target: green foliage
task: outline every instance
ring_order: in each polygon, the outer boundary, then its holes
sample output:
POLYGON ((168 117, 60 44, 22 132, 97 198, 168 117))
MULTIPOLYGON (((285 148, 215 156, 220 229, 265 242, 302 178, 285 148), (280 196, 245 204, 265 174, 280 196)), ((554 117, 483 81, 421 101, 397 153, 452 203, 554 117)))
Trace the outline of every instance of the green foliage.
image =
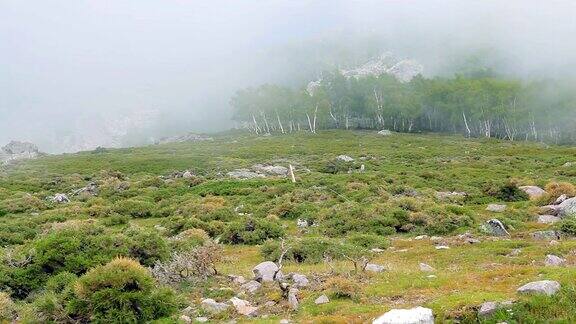
POLYGON ((268 239, 278 238, 284 236, 284 231, 278 222, 265 219, 251 218, 247 218, 242 220, 237 221, 227 224, 222 235, 222 241, 226 243, 235 244, 259 244, 268 239))
POLYGON ((519 189, 517 184, 512 181, 508 181, 504 183, 490 183, 485 185, 484 190, 486 194, 499 200, 511 202, 514 201, 519 201, 528 200, 528 195, 523 191, 519 189))
POLYGON ((106 323, 121 321, 126 323, 143 322, 166 317, 175 312, 178 306, 174 292, 167 288, 157 288, 153 278, 147 270, 135 261, 123 258, 117 258, 106 264, 95 268, 79 278, 74 290, 74 298, 70 303, 70 308, 78 317, 95 322, 106 323))
MULTIPOLYGON (((362 250, 357 247, 362 247, 361 243, 367 243, 370 239, 363 236, 363 241, 357 237, 349 244, 343 243, 337 240, 320 237, 308 237, 298 240, 290 240, 287 244, 290 248, 284 256, 285 260, 301 263, 320 263, 327 257, 334 259, 347 259, 344 257, 353 257, 362 254, 362 250)), ((266 260, 278 260, 281 254, 280 245, 278 241, 269 240, 262 245, 261 249, 261 253, 266 260)), ((380 240, 371 237, 375 242, 380 240)), ((383 242, 377 242, 379 246, 383 242)))
POLYGON ((126 231, 126 235, 128 239, 128 243, 127 246, 131 257, 139 261, 143 266, 151 266, 157 261, 164 261, 169 257, 170 251, 166 240, 159 235, 157 231, 153 230, 147 230, 139 228, 131 228, 126 231))
POLYGON ((122 215, 128 215, 135 218, 147 218, 153 216, 154 209, 154 205, 151 203, 146 201, 142 201, 134 199, 128 199, 117 202, 114 206, 114 211, 122 215))

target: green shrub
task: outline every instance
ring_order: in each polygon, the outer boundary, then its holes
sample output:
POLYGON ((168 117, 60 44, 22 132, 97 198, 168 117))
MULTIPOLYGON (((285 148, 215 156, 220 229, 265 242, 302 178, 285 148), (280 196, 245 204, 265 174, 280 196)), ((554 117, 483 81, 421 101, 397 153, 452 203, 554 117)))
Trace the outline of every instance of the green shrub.
POLYGON ((252 245, 261 243, 268 239, 278 238, 284 236, 284 230, 278 222, 265 219, 249 218, 227 224, 222 235, 222 241, 226 243, 235 244, 247 244, 252 245))
POLYGON ((377 235, 356 233, 348 236, 347 240, 350 244, 361 247, 370 249, 371 248, 375 248, 386 249, 389 245, 388 240, 381 236, 377 235))
POLYGON ((9 323, 16 318, 16 306, 8 294, 4 292, 0 292, 0 322, 4 322, 9 323))
POLYGON ((205 243, 209 238, 208 234, 204 230, 200 229, 193 229, 195 228, 186 230, 171 238, 170 237, 169 243, 172 250, 179 252, 190 250, 205 243))
POLYGON ((354 298, 358 297, 358 292, 361 290, 359 285, 355 282, 350 279, 343 277, 332 277, 324 283, 323 287, 328 293, 332 298, 354 298))
POLYGON ((511 202, 516 201, 521 201, 528 200, 529 197, 528 194, 518 188, 518 185, 513 181, 508 181, 504 183, 491 183, 485 184, 484 189, 484 193, 489 196, 493 197, 499 200, 511 202))
POLYGON ((572 218, 568 218, 570 219, 563 219, 558 225, 560 229, 560 231, 567 235, 572 236, 576 236, 576 219, 572 218))
POLYGON ((74 294, 75 298, 70 303, 70 308, 77 316, 85 321, 90 321, 104 323, 117 322, 120 318, 122 322, 144 322, 169 316, 177 310, 178 305, 174 292, 168 288, 157 288, 154 280, 148 270, 135 261, 127 258, 117 258, 106 264, 92 269, 80 278, 75 285, 74 294))
POLYGON ((156 230, 144 230, 140 228, 130 228, 125 232, 128 239, 128 243, 129 255, 133 258, 137 260, 142 264, 146 266, 151 266, 157 261, 164 261, 169 257, 170 253, 168 245, 165 239, 160 236, 156 230))
POLYGON ((118 202, 114 205, 114 211, 120 214, 124 215, 128 215, 135 218, 148 218, 153 216, 154 210, 154 205, 149 202, 132 199, 123 200, 118 202))
POLYGON ((51 291, 56 293, 60 293, 72 284, 78 279, 78 275, 68 272, 62 272, 53 276, 48 279, 45 286, 46 290, 51 291))
MULTIPOLYGON (((345 256, 350 257, 354 257, 360 254, 359 249, 355 246, 342 243, 334 239, 319 237, 310 237, 297 240, 291 240, 286 244, 291 247, 283 257, 287 260, 302 263, 320 263, 327 257, 334 259, 345 259, 345 256)), ((280 242, 269 240, 264 243, 261 248, 261 253, 264 259, 277 261, 281 255, 280 242)))

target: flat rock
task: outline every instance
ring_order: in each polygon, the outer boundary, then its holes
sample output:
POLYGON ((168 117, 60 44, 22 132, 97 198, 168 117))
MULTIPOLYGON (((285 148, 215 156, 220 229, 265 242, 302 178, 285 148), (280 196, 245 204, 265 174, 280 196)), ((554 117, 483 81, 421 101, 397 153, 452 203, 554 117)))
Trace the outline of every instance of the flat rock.
MULTIPOLYGON (((274 276, 279 269, 277 265, 273 262, 269 261, 266 261, 259 264, 253 268, 254 280, 261 282, 263 281, 266 282, 274 281, 274 276)), ((280 278, 282 277, 282 273, 280 272, 276 275, 280 278)))
POLYGON ((242 276, 233 275, 229 275, 228 278, 230 278, 230 280, 236 284, 240 284, 241 285, 246 283, 246 279, 242 276))
POLYGON ((566 194, 563 194, 561 195, 557 198, 553 204, 554 205, 558 205, 565 201, 569 198, 566 194))
POLYGON ((214 299, 208 298, 209 299, 204 299, 201 301, 201 305, 202 309, 208 312, 213 314, 217 314, 225 311, 228 309, 229 305, 225 303, 216 302, 214 299))
POLYGON ((504 307, 513 305, 513 301, 496 302, 492 301, 488 301, 488 302, 483 303, 480 307, 478 311, 478 316, 481 317, 488 317, 492 315, 498 310, 504 307))
POLYGON ((419 307, 408 309, 393 309, 385 313, 373 321, 373 324, 434 324, 434 318, 432 310, 427 308, 419 307))
POLYGON ((424 272, 434 272, 435 270, 434 268, 429 265, 425 263, 420 263, 419 266, 420 270, 424 272))
POLYGON ((566 260, 563 258, 556 256, 557 255, 548 254, 545 259, 545 265, 548 266, 561 266, 565 264, 566 260))
POLYGON ((536 240, 559 240, 560 238, 560 236, 558 232, 551 230, 547 230, 549 231, 537 231, 532 233, 532 237, 536 240))
POLYGON ((567 199, 558 205, 559 210, 558 215, 560 217, 576 216, 576 197, 572 197, 567 199))
POLYGON ((355 160, 351 157, 346 155, 340 155, 336 157, 337 160, 345 162, 352 162, 355 160))
POLYGON ((500 220, 496 219, 490 219, 484 224, 483 229, 489 234, 495 236, 508 236, 510 235, 508 231, 505 228, 503 224, 500 220))
POLYGON ((238 169, 227 173, 228 176, 232 178, 241 180, 258 178, 262 178, 266 177, 262 174, 248 170, 249 169, 238 169))
POLYGON ((463 192, 436 192, 435 197, 439 200, 461 199, 466 197, 467 195, 467 193, 463 192))
POLYGON ((241 285, 241 289, 250 293, 254 293, 260 289, 262 284, 254 280, 251 280, 241 285))
POLYGON ((305 275, 299 274, 297 273, 293 273, 291 276, 292 280, 294 283, 294 287, 299 288, 306 287, 309 285, 309 281, 305 275))
POLYGON ((256 173, 265 174, 273 176, 287 176, 288 172, 288 168, 280 165, 269 165, 257 164, 253 166, 252 165, 252 170, 256 172, 256 173))
POLYGON ((319 305, 321 304, 325 304, 329 302, 329 298, 325 295, 323 295, 319 296, 316 300, 315 298, 315 304, 319 305))
POLYGON ((383 130, 381 130, 376 134, 384 136, 389 136, 393 134, 393 132, 389 130, 385 129, 383 130))
POLYGON ((561 220, 559 217, 551 215, 542 215, 538 216, 537 222, 543 224, 553 224, 561 220))
POLYGON ((545 195, 546 193, 546 191, 541 188, 537 186, 520 186, 519 189, 523 191, 528 195, 530 199, 537 199, 545 195))
POLYGON ((257 314, 258 308, 253 306, 248 301, 235 297, 231 297, 230 301, 236 310, 237 313, 246 316, 256 316, 257 314))
POLYGON ((385 271, 386 269, 384 266, 376 264, 370 263, 368 263, 365 268, 366 271, 375 272, 377 273, 385 271))
POLYGON ((504 212, 507 208, 507 206, 502 204, 489 204, 486 209, 488 211, 498 213, 504 212))
POLYGON ((560 289, 560 285, 557 281, 545 280, 537 281, 528 283, 524 285, 517 289, 517 292, 521 294, 544 294, 550 296, 556 294, 560 289))

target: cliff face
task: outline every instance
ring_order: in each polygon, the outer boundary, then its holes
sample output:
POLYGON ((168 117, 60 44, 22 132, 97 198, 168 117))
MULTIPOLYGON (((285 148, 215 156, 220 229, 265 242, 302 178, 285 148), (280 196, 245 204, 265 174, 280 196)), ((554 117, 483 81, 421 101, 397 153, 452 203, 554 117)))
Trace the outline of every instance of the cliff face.
POLYGON ((38 148, 34 144, 27 142, 12 141, 0 149, 0 164, 6 164, 16 160, 31 159, 36 158, 40 154, 38 148))

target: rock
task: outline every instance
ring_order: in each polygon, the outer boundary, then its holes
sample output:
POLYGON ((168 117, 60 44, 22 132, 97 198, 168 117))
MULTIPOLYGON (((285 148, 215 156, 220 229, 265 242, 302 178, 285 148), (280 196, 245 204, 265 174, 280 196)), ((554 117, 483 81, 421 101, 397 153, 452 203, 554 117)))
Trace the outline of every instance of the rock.
POLYGON ((568 196, 565 194, 560 195, 558 198, 557 198, 553 204, 554 205, 558 205, 562 203, 563 202, 568 199, 568 196))
POLYGON ((563 164, 563 167, 571 167, 576 165, 576 162, 567 162, 563 164))
POLYGON ((558 215, 560 217, 576 216, 576 197, 572 197, 567 199, 558 205, 559 210, 558 215))
POLYGON ((301 219, 297 219, 297 227, 300 228, 305 228, 309 226, 308 223, 308 221, 306 220, 301 219))
POLYGON ((558 232, 551 230, 547 230, 549 231, 537 231, 533 233, 532 232, 532 237, 536 240, 559 240, 560 238, 560 236, 558 232))
POLYGON ((488 211, 498 213, 504 212, 506 210, 507 206, 502 204, 489 204, 486 209, 488 211))
POLYGON ((553 224, 561 220, 560 218, 552 215, 542 215, 538 216, 537 222, 543 224, 553 224))
POLYGON ((229 277, 235 284, 239 284, 241 285, 246 283, 246 279, 242 276, 230 275, 228 275, 228 279, 229 277))
POLYGON ((546 214, 556 216, 559 214, 560 208, 558 205, 547 205, 545 206, 541 206, 539 212, 541 215, 546 214))
POLYGON ((355 160, 351 157, 346 155, 340 155, 336 157, 337 160, 345 162, 352 162, 355 160))
POLYGON ((67 195, 65 194, 58 193, 51 197, 51 201, 57 203, 69 203, 70 201, 67 195))
POLYGON ((257 314, 258 308, 253 306, 247 301, 236 297, 231 297, 230 301, 236 310, 237 313, 246 316, 256 316, 257 314))
POLYGON ((82 194, 93 196, 97 196, 99 192, 99 189, 97 183, 93 182, 91 182, 86 186, 82 188, 76 190, 72 192, 72 196, 76 196, 82 194))
POLYGON ((281 320, 280 320, 279 324, 290 324, 291 322, 291 321, 287 319, 283 319, 281 320))
POLYGON ((381 253, 385 251, 384 249, 376 248, 372 248, 370 251, 374 253, 381 253))
POLYGON ((519 255, 522 251, 521 249, 517 248, 513 249, 512 249, 510 253, 507 254, 508 257, 514 257, 519 255))
POLYGON ((528 195, 530 199, 537 199, 545 195, 546 193, 546 191, 541 188, 537 186, 520 186, 519 189, 523 191, 528 195))
POLYGON ((432 236, 430 239, 430 241, 437 242, 442 241, 443 239, 443 237, 439 236, 432 236))
POLYGON ((272 301, 268 301, 264 303, 264 306, 270 308, 268 307, 272 307, 276 305, 276 302, 272 301))
POLYGON ((241 289, 246 291, 250 293, 254 293, 260 289, 261 287, 261 283, 253 280, 250 281, 245 283, 241 285, 241 289))
POLYGON ((560 289, 560 285, 557 281, 545 280, 537 281, 528 283, 524 285, 517 289, 517 292, 521 294, 544 294, 550 296, 556 294, 560 289))
POLYGON ((7 164, 13 161, 28 159, 34 159, 40 155, 38 148, 33 143, 14 141, 12 141, 0 149, 0 164, 7 164))
POLYGON ((366 271, 374 272, 378 273, 382 272, 386 270, 384 266, 376 264, 368 263, 365 268, 366 271))
POLYGON ((413 239, 417 240, 421 240, 426 239, 429 237, 426 235, 420 235, 418 236, 417 236, 413 239))
POLYGON ((252 167, 252 170, 258 173, 265 174, 273 176, 284 176, 284 177, 288 175, 288 168, 283 166, 277 165, 267 165, 257 164, 252 167))
POLYGON ((188 178, 186 179, 192 178, 195 176, 188 170, 187 170, 182 174, 182 178, 188 178))
POLYGON ((309 283, 309 281, 305 275, 295 273, 291 275, 291 277, 294 283, 294 287, 299 288, 303 287, 307 287, 309 283))
POLYGON ((319 305, 321 304, 325 304, 329 302, 329 298, 325 295, 323 295, 319 296, 316 300, 315 298, 315 304, 319 305))
POLYGON ((445 250, 450 249, 450 247, 445 245, 439 245, 435 246, 435 249, 438 250, 445 250))
POLYGON ((181 315, 179 319, 185 323, 191 323, 192 321, 190 317, 186 315, 181 315))
POLYGON ((424 263, 420 263, 419 266, 421 271, 426 272, 434 272, 435 270, 434 268, 429 265, 424 263))
POLYGON ((484 303, 483 303, 478 311, 478 316, 481 317, 486 317, 490 316, 495 313, 498 309, 498 303, 494 302, 486 302, 484 303))
MULTIPOLYGON (((266 282, 274 281, 274 276, 279 269, 277 265, 273 262, 269 261, 266 261, 259 264, 253 268, 254 280, 261 282, 263 281, 266 282)), ((278 279, 283 277, 280 271, 277 275, 278 279)))
POLYGON ((481 241, 475 238, 466 238, 465 241, 466 242, 470 244, 477 244, 481 242, 481 241))
POLYGON ((290 288, 288 294, 288 302, 292 310, 297 310, 299 306, 297 295, 299 291, 297 288, 290 288))
POLYGON ((508 236, 510 235, 502 223, 502 222, 497 219, 492 219, 487 221, 483 228, 488 234, 495 236, 508 236))
POLYGON ((435 197, 439 200, 461 199, 466 197, 467 195, 467 193, 463 192, 436 192, 435 197))
POLYGON ((208 322, 209 319, 206 317, 196 317, 195 320, 196 322, 203 323, 208 322))
POLYGON ((434 324, 434 318, 432 310, 427 308, 419 307, 408 309, 393 309, 387 312, 373 321, 373 324, 434 324))
POLYGON ((262 174, 251 171, 247 169, 238 169, 227 173, 228 176, 232 178, 242 180, 247 179, 262 178, 266 177, 262 174))
POLYGON ((382 130, 378 131, 378 133, 376 134, 384 136, 389 136, 393 134, 392 131, 388 130, 384 129, 386 130, 382 130))
POLYGON ((566 260, 562 258, 555 255, 549 254, 548 254, 545 259, 545 265, 548 266, 561 266, 565 264, 566 260))
POLYGON ((217 314, 223 312, 227 310, 229 306, 228 304, 216 302, 215 300, 208 298, 209 299, 204 299, 201 301, 201 305, 202 309, 208 312, 213 314, 217 314))

